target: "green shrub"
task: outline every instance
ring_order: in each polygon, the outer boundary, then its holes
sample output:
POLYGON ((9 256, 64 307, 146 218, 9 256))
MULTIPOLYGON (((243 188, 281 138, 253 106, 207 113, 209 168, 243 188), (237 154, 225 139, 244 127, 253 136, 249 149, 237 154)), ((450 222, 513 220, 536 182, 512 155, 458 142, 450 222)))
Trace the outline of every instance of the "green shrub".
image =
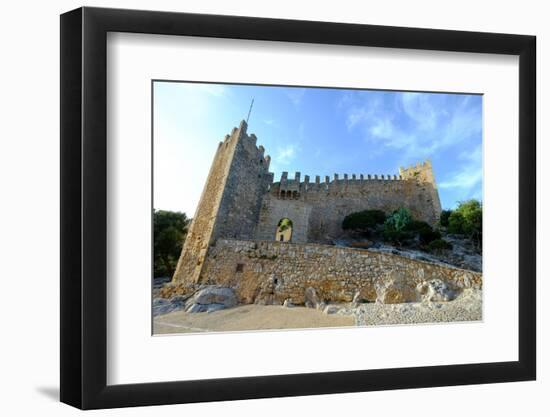
POLYGON ((411 220, 404 229, 409 231, 418 236, 422 244, 427 244, 434 240, 441 238, 441 233, 438 231, 433 229, 427 222, 423 221, 415 220, 411 220))
POLYGON ((428 246, 430 252, 440 252, 444 250, 449 250, 453 248, 452 244, 442 239, 435 239, 430 242, 428 246))
POLYGON ((342 224, 342 228, 345 230, 366 231, 375 227, 380 224, 383 224, 386 218, 386 216, 384 212, 380 210, 365 210, 363 211, 355 212, 350 214, 345 217, 342 224))
POLYGON ((407 208, 401 207, 393 212, 386 220, 384 224, 385 228, 389 230, 401 231, 405 230, 407 226, 411 223, 412 219, 410 212, 407 208))
POLYGON ((385 228, 383 232, 383 238, 386 242, 390 242, 396 244, 400 246, 407 240, 412 239, 415 235, 409 231, 400 230, 402 231, 395 230, 391 228, 385 228))
POLYGON ((412 221, 411 215, 408 209, 402 207, 392 213, 386 220, 384 224, 383 236, 384 240, 400 245, 402 245, 405 240, 413 238, 415 234, 414 232, 408 229, 412 221))
POLYGON ((422 229, 418 232, 419 238, 422 244, 428 244, 432 242, 433 241, 441 239, 441 234, 439 231, 431 229, 422 229))
POLYGON ((424 229, 432 229, 430 225, 427 222, 423 221, 416 220, 412 220, 406 225, 406 230, 414 231, 418 231, 424 229))
POLYGON ((452 212, 452 210, 443 210, 440 215, 440 225, 443 227, 448 227, 449 225, 449 218, 452 212))

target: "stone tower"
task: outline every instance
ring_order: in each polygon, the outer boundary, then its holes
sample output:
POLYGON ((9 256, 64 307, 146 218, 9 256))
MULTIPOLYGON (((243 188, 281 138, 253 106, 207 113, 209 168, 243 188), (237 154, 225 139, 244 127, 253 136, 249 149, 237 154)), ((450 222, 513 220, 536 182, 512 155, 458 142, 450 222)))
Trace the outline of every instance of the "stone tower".
POLYGON ((425 218, 430 224, 434 225, 438 223, 441 211, 441 206, 439 196, 431 162, 428 160, 423 163, 419 163, 413 166, 406 168, 399 167, 399 175, 405 180, 414 180, 419 188, 418 193, 418 197, 425 200, 420 202, 420 207, 424 206, 423 212, 430 218, 425 218))
POLYGON ((232 130, 218 146, 197 208, 188 232, 172 281, 194 284, 200 283, 202 268, 210 246, 219 238, 252 239, 259 216, 262 198, 273 181, 273 174, 269 173, 270 156, 264 156, 264 146, 256 146, 256 135, 248 135, 246 122, 242 121, 239 127, 232 130))

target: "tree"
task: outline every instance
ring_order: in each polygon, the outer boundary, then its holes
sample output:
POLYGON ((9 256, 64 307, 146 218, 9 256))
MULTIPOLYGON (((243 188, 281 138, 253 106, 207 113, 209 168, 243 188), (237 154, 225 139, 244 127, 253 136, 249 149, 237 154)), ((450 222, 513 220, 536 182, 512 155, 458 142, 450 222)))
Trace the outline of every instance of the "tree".
POLYGON ((477 248, 480 249, 482 242, 482 205, 480 201, 473 199, 464 202, 460 202, 458 208, 451 213, 449 217, 449 221, 448 232, 456 234, 461 234, 469 237, 477 248))
POLYGON ((175 270, 182 248, 187 233, 187 229, 190 221, 184 213, 161 210, 155 210, 153 218, 154 264, 154 277, 168 276, 172 276, 175 270))

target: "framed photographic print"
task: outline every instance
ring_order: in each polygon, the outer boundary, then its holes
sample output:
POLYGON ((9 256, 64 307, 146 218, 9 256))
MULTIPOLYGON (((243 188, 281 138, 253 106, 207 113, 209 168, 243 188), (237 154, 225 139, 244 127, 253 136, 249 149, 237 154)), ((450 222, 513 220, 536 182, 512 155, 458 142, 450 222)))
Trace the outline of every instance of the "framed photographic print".
POLYGON ((535 37, 527 36, 229 16, 89 8, 82 8, 61 15, 61 401, 85 409, 531 380, 536 376, 535 257, 535 37))

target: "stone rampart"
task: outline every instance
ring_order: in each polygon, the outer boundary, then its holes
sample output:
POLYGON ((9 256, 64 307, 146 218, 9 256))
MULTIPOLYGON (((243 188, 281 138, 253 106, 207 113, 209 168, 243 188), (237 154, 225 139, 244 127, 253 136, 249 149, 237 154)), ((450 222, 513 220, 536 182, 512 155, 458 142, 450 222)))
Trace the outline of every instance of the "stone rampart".
POLYGON ((325 242, 343 235, 342 224, 345 217, 353 212, 369 209, 378 209, 388 214, 401 207, 407 207, 415 219, 425 221, 432 225, 437 224, 441 210, 435 184, 422 178, 422 181, 408 176, 405 180, 395 176, 359 176, 353 175, 350 179, 346 174, 342 180, 337 176, 330 182, 328 178, 323 182, 300 182, 299 172, 294 176, 298 179, 288 180, 284 172, 281 181, 273 184, 263 200, 254 238, 261 240, 270 240, 274 238, 277 225, 281 218, 286 217, 293 221, 293 241, 298 243, 315 242, 325 242))
POLYGON ((251 241, 219 239, 209 251, 200 279, 200 284, 215 284, 234 288, 241 303, 257 303, 280 304, 289 299, 295 304, 303 304, 305 300, 305 289, 312 287, 322 302, 350 302, 358 292, 361 299, 368 301, 376 301, 382 287, 389 296, 384 302, 401 302, 414 301, 420 284, 433 280, 440 280, 457 292, 464 288, 482 288, 482 275, 476 272, 412 259, 396 255, 381 253, 362 249, 344 248, 326 245, 285 243, 270 241, 251 241))

